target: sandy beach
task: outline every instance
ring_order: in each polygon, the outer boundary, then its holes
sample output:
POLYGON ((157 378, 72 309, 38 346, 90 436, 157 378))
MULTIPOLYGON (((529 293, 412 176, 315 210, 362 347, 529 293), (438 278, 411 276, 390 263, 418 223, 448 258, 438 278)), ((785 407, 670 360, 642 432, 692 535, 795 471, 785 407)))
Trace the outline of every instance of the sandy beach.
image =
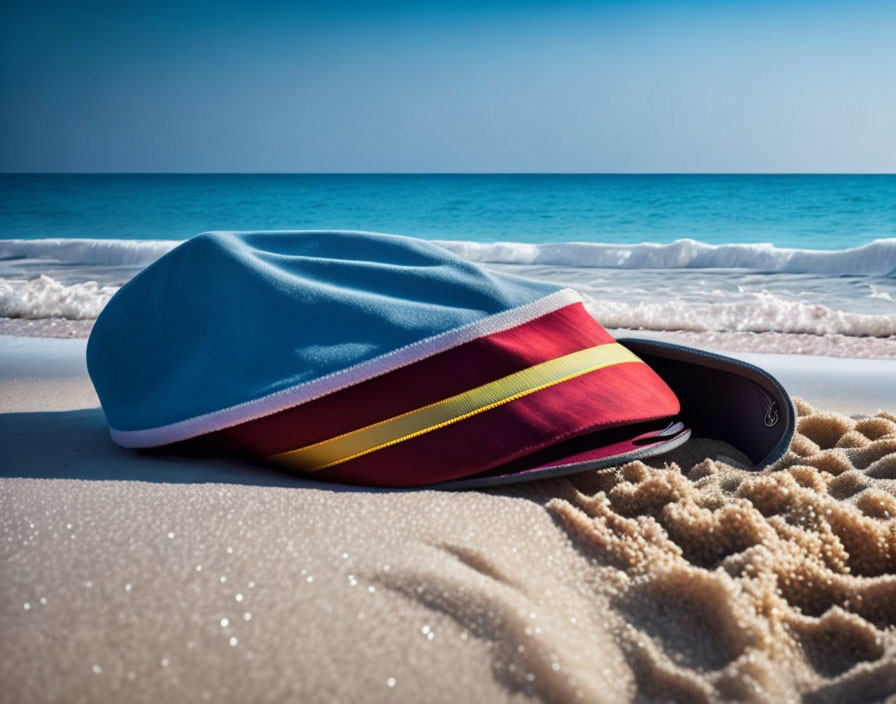
POLYGON ((371 491, 325 484, 228 459, 133 452, 114 446, 83 366, 83 341, 3 337, 0 346, 0 430, 2 489, 0 677, 3 701, 525 701, 885 701, 896 688, 896 362, 764 355, 759 360, 799 398, 799 431, 788 454, 770 470, 756 474, 716 460, 721 448, 698 439, 663 459, 485 492, 371 491))

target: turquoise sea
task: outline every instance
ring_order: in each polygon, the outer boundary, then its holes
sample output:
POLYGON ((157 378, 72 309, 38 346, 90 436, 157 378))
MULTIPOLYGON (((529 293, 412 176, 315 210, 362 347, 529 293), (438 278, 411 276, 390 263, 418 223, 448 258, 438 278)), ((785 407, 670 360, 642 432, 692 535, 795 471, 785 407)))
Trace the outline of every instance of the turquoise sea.
POLYGON ((896 176, 774 175, 15 175, 0 175, 0 319, 40 331, 44 321, 78 321, 82 331, 115 291, 141 269, 186 238, 207 230, 344 229, 394 233, 430 239, 466 258, 511 273, 563 283, 584 293, 593 315, 608 328, 691 332, 700 335, 776 333, 850 341, 852 351, 874 338, 896 348, 896 176))
POLYGON ((234 175, 187 174, 13 175, 0 175, 0 238, 60 238, 183 239, 209 229, 363 229, 436 239, 538 243, 580 241, 630 244, 691 238, 708 244, 769 242, 781 248, 840 249, 862 245, 874 239, 896 237, 896 176, 760 175, 234 175))

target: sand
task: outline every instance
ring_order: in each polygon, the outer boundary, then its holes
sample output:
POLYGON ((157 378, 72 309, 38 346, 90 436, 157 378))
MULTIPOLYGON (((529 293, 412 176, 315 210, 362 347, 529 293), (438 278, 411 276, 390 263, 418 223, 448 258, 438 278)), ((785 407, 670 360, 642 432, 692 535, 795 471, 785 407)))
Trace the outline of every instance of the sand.
POLYGON ((230 460, 132 453, 112 444, 88 381, 59 360, 36 369, 20 357, 16 367, 0 356, 0 659, 0 701, 344 701, 681 701, 880 701, 896 696, 896 415, 886 411, 855 418, 799 402, 799 432, 788 454, 772 470, 756 474, 712 458, 739 459, 733 449, 705 441, 692 442, 667 458, 497 490, 470 492, 382 492, 330 486, 230 460))

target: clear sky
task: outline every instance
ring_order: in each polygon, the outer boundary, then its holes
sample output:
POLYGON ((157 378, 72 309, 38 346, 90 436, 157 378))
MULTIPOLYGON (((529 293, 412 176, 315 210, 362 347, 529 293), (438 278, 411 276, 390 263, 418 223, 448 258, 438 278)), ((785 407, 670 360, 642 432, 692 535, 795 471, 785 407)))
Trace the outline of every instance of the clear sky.
POLYGON ((501 2, 260 2, 229 0, 146 0, 49 2, 4 0, 0 14, 0 171, 550 172, 896 172, 896 2, 755 1, 501 2))

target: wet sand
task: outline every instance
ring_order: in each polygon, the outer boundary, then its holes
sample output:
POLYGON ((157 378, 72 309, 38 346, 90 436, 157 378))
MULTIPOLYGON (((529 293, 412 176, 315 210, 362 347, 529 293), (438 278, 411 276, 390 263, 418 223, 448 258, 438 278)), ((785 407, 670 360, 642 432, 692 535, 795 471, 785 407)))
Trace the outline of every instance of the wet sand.
POLYGON ((132 453, 112 444, 88 382, 56 361, 57 378, 38 378, 23 364, 0 385, 0 545, 0 678, 3 701, 523 701, 798 701, 817 702, 882 701, 896 693, 896 415, 887 411, 856 418, 798 403, 799 431, 789 453, 770 470, 759 474, 738 468, 734 449, 697 440, 664 459, 497 490, 472 492, 382 492, 330 486, 226 459, 132 453))

